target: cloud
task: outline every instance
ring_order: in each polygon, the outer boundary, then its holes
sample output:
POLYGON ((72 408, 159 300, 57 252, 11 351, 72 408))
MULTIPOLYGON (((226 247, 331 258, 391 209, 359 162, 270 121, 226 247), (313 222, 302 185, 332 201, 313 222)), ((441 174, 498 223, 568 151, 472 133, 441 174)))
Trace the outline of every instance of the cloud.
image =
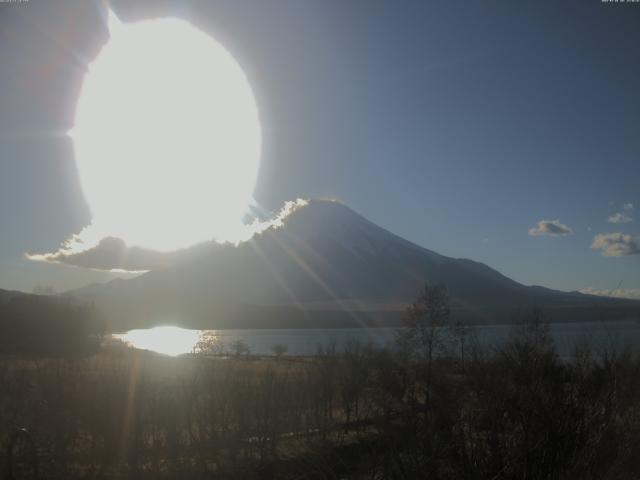
POLYGON ((166 267, 170 262, 171 255, 166 253, 153 251, 138 247, 128 247, 122 239, 111 237, 107 237, 100 240, 98 244, 85 250, 78 252, 61 249, 55 253, 37 254, 27 254, 26 257, 31 260, 53 263, 59 263, 100 270, 143 271, 166 267))
POLYGON ((591 248, 596 250, 600 250, 603 256, 612 257, 619 257, 639 254, 640 250, 636 241, 632 236, 618 232, 614 233, 610 233, 598 234, 594 237, 591 248))
POLYGON ((534 236, 539 236, 543 235, 550 236, 561 236, 573 234, 573 230, 568 226, 563 224, 557 219, 553 220, 542 220, 538 222, 535 227, 533 227, 528 230, 529 235, 534 236))
MULTIPOLYGON (((90 225, 79 234, 71 236, 56 252, 40 254, 25 254, 26 258, 33 261, 71 265, 88 269, 112 271, 141 272, 165 268, 177 263, 186 261, 214 249, 233 247, 234 243, 219 243, 215 241, 204 242, 187 248, 168 252, 163 252, 135 246, 128 246, 125 241, 119 238, 107 235, 90 225)), ((271 228, 279 228, 284 225, 286 218, 296 210, 308 204, 307 200, 299 199, 295 201, 286 202, 280 211, 267 220, 257 220, 250 224, 246 225, 235 244, 245 241, 271 228)))
POLYGON ((631 211, 634 210, 634 204, 630 202, 623 204, 623 210, 627 211, 631 211))
POLYGON ((628 223, 632 221, 632 218, 628 215, 624 213, 620 213, 618 212, 608 217, 608 222, 611 223, 617 224, 622 223, 628 223))
POLYGON ((579 290, 582 293, 591 295, 621 298, 636 299, 640 299, 640 288, 632 289, 618 289, 614 290, 602 289, 597 289, 590 287, 579 290))

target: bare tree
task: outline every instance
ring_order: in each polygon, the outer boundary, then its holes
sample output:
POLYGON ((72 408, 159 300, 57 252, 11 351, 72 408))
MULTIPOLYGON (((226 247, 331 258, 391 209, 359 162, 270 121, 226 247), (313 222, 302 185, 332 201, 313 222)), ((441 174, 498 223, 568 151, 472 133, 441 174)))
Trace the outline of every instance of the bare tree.
POLYGON ((207 355, 223 355, 225 352, 225 346, 224 341, 221 336, 213 332, 205 331, 201 335, 193 349, 193 353, 207 355))
POLYGON ((251 353, 251 350, 248 344, 242 339, 238 339, 233 341, 230 346, 233 356, 238 357, 249 357, 251 353))
POLYGON ((448 326, 450 316, 449 297, 445 285, 432 285, 427 283, 418 297, 408 309, 404 321, 405 328, 398 333, 398 345, 418 363, 421 380, 424 384, 425 392, 425 407, 429 402, 429 397, 431 389, 434 357, 437 351, 443 348, 447 335, 446 327, 448 326))
POLYGON ((451 332, 454 338, 458 348, 460 357, 461 368, 464 373, 465 370, 465 350, 467 346, 468 342, 468 337, 471 332, 471 327, 467 324, 461 321, 456 321, 451 328, 451 332))
POLYGON ((286 345, 282 344, 274 344, 271 348, 272 353, 278 358, 280 358, 288 352, 288 348, 286 345))

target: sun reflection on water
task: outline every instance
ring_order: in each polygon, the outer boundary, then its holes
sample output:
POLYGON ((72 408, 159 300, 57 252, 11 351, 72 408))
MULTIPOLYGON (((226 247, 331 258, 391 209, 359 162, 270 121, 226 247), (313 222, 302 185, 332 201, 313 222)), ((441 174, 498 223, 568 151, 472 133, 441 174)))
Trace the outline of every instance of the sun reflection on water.
POLYGON ((124 334, 115 336, 118 339, 138 349, 147 350, 171 356, 175 356, 187 353, 191 353, 201 339, 201 332, 197 330, 193 330, 172 326, 162 326, 152 328, 131 330, 124 334))

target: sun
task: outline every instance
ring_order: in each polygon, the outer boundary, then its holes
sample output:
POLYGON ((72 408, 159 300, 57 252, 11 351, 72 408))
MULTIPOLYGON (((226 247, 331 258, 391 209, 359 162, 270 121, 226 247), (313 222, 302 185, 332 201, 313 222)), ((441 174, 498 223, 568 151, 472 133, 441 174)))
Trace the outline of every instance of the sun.
POLYGON ((212 38, 184 20, 165 18, 123 24, 111 13, 109 23, 110 39, 89 67, 78 100, 74 126, 71 131, 80 182, 92 215, 92 228, 102 234, 121 238, 129 244, 159 250, 173 250, 214 238, 224 240, 232 238, 242 223, 242 217, 251 201, 258 173, 261 145, 261 131, 255 98, 245 74, 231 54, 212 38))

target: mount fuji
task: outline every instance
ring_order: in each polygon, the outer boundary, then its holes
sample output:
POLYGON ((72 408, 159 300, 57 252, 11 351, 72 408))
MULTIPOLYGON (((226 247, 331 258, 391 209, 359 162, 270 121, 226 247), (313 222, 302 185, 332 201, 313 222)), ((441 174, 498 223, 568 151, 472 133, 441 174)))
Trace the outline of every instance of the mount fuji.
POLYGON ((199 328, 241 328, 391 326, 398 325, 408 304, 417 296, 425 282, 444 284, 449 291, 453 318, 479 324, 511 322, 519 310, 539 306, 551 321, 569 321, 638 317, 640 302, 559 291, 537 286, 526 286, 510 279, 486 265, 471 260, 450 258, 412 243, 372 223, 345 205, 336 201, 312 200, 296 208, 284 218, 281 226, 270 227, 238 245, 210 243, 171 265, 128 280, 121 279, 68 292, 67 296, 94 303, 107 317, 113 329, 169 324, 199 328))

